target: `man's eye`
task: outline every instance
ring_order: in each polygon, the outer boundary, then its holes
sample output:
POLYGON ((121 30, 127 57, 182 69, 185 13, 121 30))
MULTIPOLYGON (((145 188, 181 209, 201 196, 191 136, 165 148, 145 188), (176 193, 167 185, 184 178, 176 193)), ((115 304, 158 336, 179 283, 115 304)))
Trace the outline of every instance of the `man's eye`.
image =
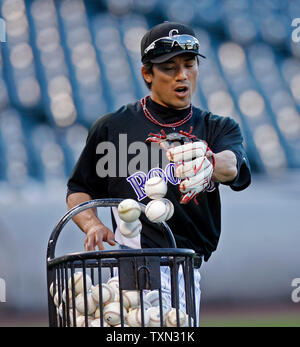
POLYGON ((168 70, 173 70, 175 68, 173 67, 165 67, 165 70, 170 71, 168 70))

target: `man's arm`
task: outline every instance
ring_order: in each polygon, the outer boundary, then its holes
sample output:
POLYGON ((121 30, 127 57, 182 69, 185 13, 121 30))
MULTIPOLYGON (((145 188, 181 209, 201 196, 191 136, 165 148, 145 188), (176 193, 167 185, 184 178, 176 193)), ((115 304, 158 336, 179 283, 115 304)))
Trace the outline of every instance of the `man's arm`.
MULTIPOLYGON (((215 154, 215 166, 212 178, 213 181, 222 183, 223 182, 229 182, 233 181, 236 177, 238 172, 237 167, 237 160, 235 155, 232 151, 228 150, 226 150, 215 154)), ((207 157, 209 157, 213 154, 210 150, 207 154, 207 157)))
MULTIPOLYGON (((95 250, 95 247, 98 246, 99 250, 104 250, 103 241, 108 242, 111 246, 115 245, 114 238, 114 233, 102 223, 98 217, 96 208, 90 208, 80 213, 73 218, 73 220, 77 225, 86 235, 85 242, 84 241, 85 250, 88 251, 95 250)), ((89 194, 78 192, 70 194, 67 198, 67 205, 69 210, 78 205, 82 203, 93 199, 89 194)))

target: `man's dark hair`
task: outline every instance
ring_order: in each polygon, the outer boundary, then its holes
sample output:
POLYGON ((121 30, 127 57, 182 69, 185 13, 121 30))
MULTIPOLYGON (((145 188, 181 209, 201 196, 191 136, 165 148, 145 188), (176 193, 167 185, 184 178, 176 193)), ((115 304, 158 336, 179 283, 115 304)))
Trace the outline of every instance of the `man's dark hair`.
MULTIPOLYGON (((153 63, 149 62, 147 62, 143 64, 144 67, 147 72, 153 74, 153 63)), ((152 83, 150 83, 146 82, 145 78, 144 81, 148 89, 151 90, 151 87, 152 83)))

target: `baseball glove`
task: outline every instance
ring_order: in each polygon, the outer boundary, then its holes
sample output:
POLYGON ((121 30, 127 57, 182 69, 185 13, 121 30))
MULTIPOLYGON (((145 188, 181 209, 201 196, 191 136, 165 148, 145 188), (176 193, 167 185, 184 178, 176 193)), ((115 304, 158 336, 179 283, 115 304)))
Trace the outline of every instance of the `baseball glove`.
POLYGON ((196 196, 204 191, 210 191, 214 190, 214 182, 211 180, 215 163, 215 158, 207 143, 203 140, 199 140, 196 136, 192 135, 192 126, 189 133, 181 131, 178 133, 173 133, 166 135, 162 129, 161 134, 149 134, 152 136, 147 138, 146 142, 158 142, 162 148, 166 150, 166 155, 169 161, 175 162, 175 176, 180 179, 179 189, 182 195, 179 203, 186 204, 193 199, 196 204, 197 204, 196 196), (212 153, 209 157, 208 152, 212 153))

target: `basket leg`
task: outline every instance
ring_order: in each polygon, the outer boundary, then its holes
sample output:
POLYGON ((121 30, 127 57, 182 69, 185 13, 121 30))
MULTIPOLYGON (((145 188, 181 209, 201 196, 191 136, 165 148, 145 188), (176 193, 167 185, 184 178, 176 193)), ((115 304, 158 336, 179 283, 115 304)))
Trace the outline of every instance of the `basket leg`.
POLYGON ((56 283, 55 279, 56 279, 55 273, 55 269, 53 267, 52 269, 48 269, 47 274, 47 282, 48 302, 48 312, 49 326, 52 327, 56 327, 57 325, 57 312, 56 307, 54 303, 53 298, 50 293, 50 287, 53 282, 53 288, 55 291, 56 283))
POLYGON ((191 296, 191 301, 192 307, 191 314, 194 320, 194 326, 198 326, 198 321, 199 317, 197 316, 196 309, 196 302, 197 298, 196 297, 195 286, 194 269, 192 264, 190 262, 189 265, 189 269, 190 277, 189 275, 190 280, 191 296))

